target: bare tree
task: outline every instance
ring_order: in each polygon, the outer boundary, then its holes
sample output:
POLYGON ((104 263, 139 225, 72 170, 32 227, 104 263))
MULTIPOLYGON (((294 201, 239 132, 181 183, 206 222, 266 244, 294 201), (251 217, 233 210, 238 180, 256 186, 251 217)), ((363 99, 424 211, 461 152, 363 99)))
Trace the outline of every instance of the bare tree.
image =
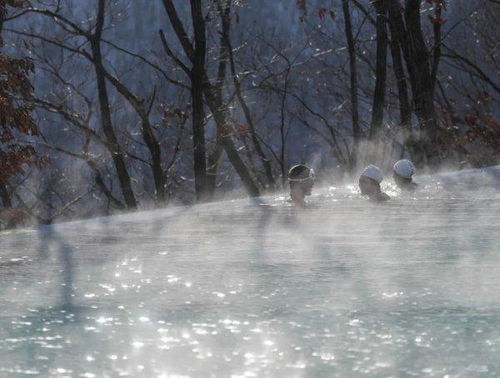
POLYGON ((375 88, 373 96, 373 100, 372 117, 369 132, 369 139, 372 144, 369 148, 373 150, 369 154, 370 161, 380 161, 378 145, 382 136, 382 132, 384 116, 384 110, 386 102, 386 97, 387 57, 388 36, 387 33, 387 12, 388 14, 387 0, 378 0, 373 2, 375 8, 377 13, 376 18, 376 39, 377 43, 376 62, 376 77, 375 88))
POLYGON ((402 43, 404 42, 404 38, 400 34, 400 29, 396 23, 398 19, 397 14, 400 10, 399 4, 397 0, 389 0, 388 11, 389 26, 391 38, 390 45, 393 68, 397 83, 400 118, 400 124, 403 136, 403 146, 400 157, 404 156, 405 149, 408 143, 411 143, 412 136, 411 113, 411 108, 408 90, 406 75, 404 68, 402 53, 402 43))
POLYGON ((358 158, 360 139, 361 141, 361 129, 359 123, 358 92, 358 84, 355 40, 353 35, 351 17, 349 5, 349 0, 342 0, 342 6, 344 18, 345 30, 349 55, 350 77, 350 96, 352 120, 353 142, 349 162, 351 171, 356 169, 358 158))
MULTIPOLYGON (((413 98, 415 112, 419 120, 421 133, 420 144, 415 151, 414 155, 418 164, 423 164, 425 160, 430 165, 436 166, 439 162, 439 153, 437 149, 437 138, 439 126, 434 106, 434 86, 432 80, 429 51, 426 45, 421 24, 421 5, 419 0, 407 0, 404 12, 405 23, 406 30, 404 28, 402 20, 398 19, 396 23, 399 27, 398 32, 405 37, 404 49, 406 62, 410 76, 412 86, 413 98)), ((394 12, 393 16, 397 18, 401 17, 398 12, 394 12)))
POLYGON ((202 200, 207 198, 205 142, 204 129, 202 114, 204 114, 203 105, 203 95, 216 123, 218 137, 231 163, 240 177, 250 196, 258 196, 260 191, 246 166, 239 155, 230 135, 227 131, 227 120, 221 100, 210 81, 205 67, 206 47, 205 20, 202 13, 201 0, 191 0, 191 15, 193 26, 194 44, 192 44, 175 8, 172 0, 163 0, 164 7, 176 36, 185 54, 190 59, 191 67, 186 66, 175 54, 169 45, 162 30, 160 34, 164 48, 167 54, 186 74, 189 78, 191 83, 191 92, 193 111, 193 140, 195 151, 195 158, 199 164, 195 166, 195 177, 197 173, 202 183, 197 190, 197 199, 202 200))

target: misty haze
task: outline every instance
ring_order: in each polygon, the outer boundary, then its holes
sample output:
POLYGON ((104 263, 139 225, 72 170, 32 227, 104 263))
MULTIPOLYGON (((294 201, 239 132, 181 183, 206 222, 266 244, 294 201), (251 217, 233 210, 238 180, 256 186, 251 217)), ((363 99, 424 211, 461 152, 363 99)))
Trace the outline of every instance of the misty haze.
POLYGON ((491 0, 0 0, 0 367, 0 376, 87 377, 500 377, 500 49, 500 1, 491 0))

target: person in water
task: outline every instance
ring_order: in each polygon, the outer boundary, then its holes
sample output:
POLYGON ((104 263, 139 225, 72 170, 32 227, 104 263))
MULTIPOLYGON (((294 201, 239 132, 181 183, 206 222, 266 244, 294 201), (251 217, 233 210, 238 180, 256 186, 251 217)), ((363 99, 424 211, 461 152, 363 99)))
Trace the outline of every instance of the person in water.
POLYGON ((300 207, 306 207, 305 197, 311 195, 312 189, 314 185, 315 179, 315 173, 313 169, 303 164, 293 166, 288 173, 288 179, 290 186, 290 200, 296 205, 300 207))
POLYGON ((411 161, 406 159, 403 159, 396 162, 393 167, 393 177, 396 184, 400 189, 410 191, 414 191, 419 185, 412 181, 412 177, 416 170, 414 165, 411 161))
POLYGON ((359 179, 359 186, 362 195, 368 196, 370 200, 378 202, 389 200, 390 198, 387 194, 381 191, 380 183, 381 183, 383 179, 383 175, 381 171, 378 167, 373 165, 370 165, 364 169, 359 179))

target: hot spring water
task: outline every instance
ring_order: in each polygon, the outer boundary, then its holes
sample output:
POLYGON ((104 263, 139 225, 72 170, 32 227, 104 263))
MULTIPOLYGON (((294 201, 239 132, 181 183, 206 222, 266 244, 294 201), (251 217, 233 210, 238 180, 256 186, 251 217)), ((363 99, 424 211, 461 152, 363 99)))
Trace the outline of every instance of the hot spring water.
POLYGON ((402 195, 391 187, 385 188, 395 198, 379 205, 360 198, 350 187, 320 189, 309 200, 311 208, 297 211, 280 198, 265 198, 266 205, 251 204, 245 200, 163 210, 57 225, 30 231, 0 234, 0 376, 109 377, 231 376, 238 377, 361 376, 498 377, 500 368, 500 168, 416 179, 422 186, 414 195, 402 195))

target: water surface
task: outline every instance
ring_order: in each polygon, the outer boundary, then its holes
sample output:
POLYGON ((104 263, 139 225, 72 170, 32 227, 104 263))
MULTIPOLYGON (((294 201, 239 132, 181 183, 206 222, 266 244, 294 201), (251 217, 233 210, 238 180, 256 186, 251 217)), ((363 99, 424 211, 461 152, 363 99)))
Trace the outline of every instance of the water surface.
POLYGON ((326 187, 311 198, 309 209, 295 210, 280 197, 264 199, 266 206, 236 201, 134 214, 0 235, 0 376, 106 377, 125 376, 163 377, 178 376, 290 377, 363 376, 495 377, 500 375, 500 170, 489 170, 422 178, 419 192, 403 195, 390 185, 385 187, 394 199, 384 204, 375 204, 361 198, 351 187, 326 187))

